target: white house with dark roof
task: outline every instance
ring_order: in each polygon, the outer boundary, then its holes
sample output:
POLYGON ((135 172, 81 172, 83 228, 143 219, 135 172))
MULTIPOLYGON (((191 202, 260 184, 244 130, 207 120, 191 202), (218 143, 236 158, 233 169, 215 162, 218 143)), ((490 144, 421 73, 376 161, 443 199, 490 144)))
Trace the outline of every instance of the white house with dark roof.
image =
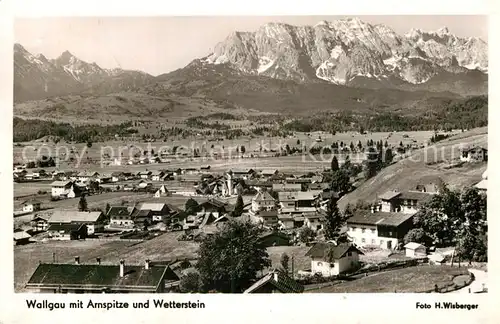
POLYGON ((155 202, 144 202, 136 204, 136 208, 138 210, 150 210, 151 212, 152 218, 152 222, 160 222, 165 221, 166 218, 172 215, 175 211, 172 210, 169 205, 165 203, 155 202))
POLYGON ((41 202, 36 200, 27 200, 22 203, 22 211, 25 212, 30 212, 39 211, 41 208, 41 202))
POLYGON ((384 249, 394 249, 398 247, 398 244, 402 242, 405 234, 413 227, 413 214, 398 212, 359 212, 347 220, 348 235, 357 246, 365 247, 380 247, 384 249))
POLYGON ((160 171, 156 170, 158 171, 153 171, 151 174, 151 180, 154 181, 161 181, 165 174, 163 171, 160 171))
POLYGON ((104 228, 104 214, 100 212, 82 211, 84 212, 69 210, 55 210, 48 221, 49 227, 54 224, 83 224, 87 226, 87 234, 91 234, 102 231, 104 228))
POLYGON ((335 276, 349 271, 358 267, 359 265, 359 255, 364 254, 352 244, 341 244, 337 245, 327 242, 320 242, 312 246, 305 255, 311 257, 311 270, 312 274, 318 273, 325 277, 335 276))
POLYGON ((79 190, 77 189, 72 181, 54 181, 51 185, 51 195, 52 197, 63 198, 74 198, 79 196, 79 190))
POLYGON ((256 213, 262 210, 271 210, 276 208, 276 200, 266 191, 261 191, 256 194, 252 200, 251 211, 255 213, 256 213))
POLYGON ((435 193, 433 191, 432 193, 419 191, 403 191, 391 190, 379 196, 380 210, 382 212, 400 212, 408 214, 413 214, 419 211, 421 205, 431 200, 435 193))
POLYGON ((461 149, 460 161, 464 162, 486 162, 488 159, 488 150, 486 147, 480 146, 471 146, 473 147, 469 147, 461 149))

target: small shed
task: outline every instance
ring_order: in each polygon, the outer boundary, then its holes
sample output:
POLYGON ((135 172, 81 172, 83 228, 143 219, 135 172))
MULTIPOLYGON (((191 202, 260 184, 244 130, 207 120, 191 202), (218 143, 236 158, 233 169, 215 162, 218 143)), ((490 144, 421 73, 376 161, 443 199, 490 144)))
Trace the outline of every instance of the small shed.
POLYGON ((419 243, 414 242, 410 242, 404 246, 405 250, 405 256, 413 258, 424 257, 427 255, 426 252, 426 247, 423 245, 419 243))
POLYGON ((429 260, 429 263, 433 265, 441 265, 446 262, 446 258, 443 254, 439 253, 433 253, 428 256, 429 260))
POLYGON ((31 236, 31 235, 26 232, 22 230, 15 230, 14 233, 13 237, 14 239, 14 245, 23 245, 29 243, 31 236))

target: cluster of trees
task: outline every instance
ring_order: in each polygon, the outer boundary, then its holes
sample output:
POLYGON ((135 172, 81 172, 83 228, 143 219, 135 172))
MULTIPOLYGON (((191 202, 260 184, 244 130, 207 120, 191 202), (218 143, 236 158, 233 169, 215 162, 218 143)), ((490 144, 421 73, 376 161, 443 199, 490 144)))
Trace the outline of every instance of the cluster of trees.
POLYGON ((185 122, 186 126, 193 128, 202 129, 226 130, 230 129, 230 125, 220 123, 217 121, 213 123, 207 123, 203 121, 206 117, 189 117, 185 122))
POLYGON ((438 134, 436 133, 431 137, 430 142, 432 143, 436 143, 445 139, 451 136, 450 134, 438 134))
POLYGON ((265 247, 260 241, 259 237, 262 232, 261 228, 249 222, 243 222, 229 221, 222 229, 213 235, 205 238, 201 243, 198 254, 199 258, 195 267, 196 271, 182 277, 180 285, 183 292, 215 292, 232 293, 240 292, 249 287, 256 278, 260 272, 271 265, 271 261, 265 247))
POLYGON ((405 238, 405 242, 413 241, 427 245, 446 246, 456 246, 459 254, 462 258, 471 261, 487 261, 487 202, 486 195, 481 194, 476 188, 467 188, 461 192, 450 190, 445 186, 439 194, 434 196, 430 202, 424 205, 414 219, 414 224, 415 228, 408 232, 405 238))
POLYGON ((301 119, 296 119, 283 125, 284 129, 303 132, 324 131, 337 131, 341 132, 348 131, 358 131, 363 134, 365 131, 378 132, 405 131, 427 131, 437 129, 443 129, 445 130, 471 128, 487 126, 488 122, 488 96, 477 96, 464 99, 452 100, 444 101, 432 106, 418 115, 402 115, 398 113, 387 112, 383 113, 361 115, 357 113, 346 112, 329 114, 326 116, 321 116, 305 117, 301 119))
POLYGON ((384 147, 380 140, 376 146, 369 146, 366 153, 366 158, 364 162, 364 176, 366 180, 376 175, 378 171, 392 163, 394 156, 392 150, 388 147, 384 147))
POLYGON ((53 157, 41 156, 43 157, 41 157, 35 161, 29 161, 26 165, 27 168, 41 168, 52 167, 56 166, 56 163, 53 157))
POLYGON ((14 117, 13 124, 13 138, 14 142, 20 142, 36 140, 45 136, 52 136, 64 139, 65 141, 82 143, 96 141, 104 141, 113 137, 117 134, 123 136, 137 132, 137 130, 131 129, 132 123, 126 122, 116 125, 72 125, 68 123, 61 123, 50 121, 34 119, 23 119, 18 117, 14 117))

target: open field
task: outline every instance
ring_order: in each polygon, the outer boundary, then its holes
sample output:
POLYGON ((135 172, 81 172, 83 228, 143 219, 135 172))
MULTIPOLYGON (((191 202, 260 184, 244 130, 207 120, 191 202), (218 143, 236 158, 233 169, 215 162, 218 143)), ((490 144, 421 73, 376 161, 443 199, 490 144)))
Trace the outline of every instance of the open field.
POLYGON ((423 292, 433 289, 436 284, 440 287, 454 283, 454 278, 460 275, 459 279, 463 280, 463 275, 468 275, 467 269, 443 265, 439 266, 422 265, 373 274, 366 277, 315 290, 308 292, 321 293, 380 293, 384 292, 391 293, 410 293, 423 292))
MULTIPOLYGON (((74 256, 80 256, 81 262, 90 262, 94 263, 96 257, 102 257, 111 252, 117 250, 121 250, 134 243, 115 241, 89 241, 70 241, 66 242, 60 241, 52 241, 44 243, 34 243, 22 246, 14 246, 14 279, 16 291, 22 291, 24 286, 40 262, 53 262, 55 253, 55 261, 61 263, 69 263, 74 262, 74 256)), ((104 256, 103 262, 108 262, 104 256)))
POLYGON ((177 237, 182 232, 172 232, 163 234, 150 240, 139 243, 135 243, 119 241, 93 240, 77 241, 51 241, 43 243, 34 243, 22 246, 14 246, 14 278, 16 291, 21 291, 23 286, 29 279, 39 262, 52 262, 54 252, 56 262, 63 263, 69 263, 73 262, 75 256, 80 256, 81 263, 94 263, 96 257, 100 257, 103 264, 118 264, 119 260, 123 259, 128 264, 141 264, 147 259, 154 261, 158 261, 179 258, 195 258, 198 244, 193 242, 177 241, 177 237))
POLYGON ((384 169, 374 177, 365 182, 358 188, 354 191, 343 197, 339 201, 339 207, 345 208, 348 203, 352 204, 359 200, 368 201, 372 201, 376 199, 378 195, 392 189, 405 190, 415 189, 418 184, 426 184, 434 182, 440 178, 452 188, 461 188, 475 184, 481 180, 481 176, 487 167, 487 163, 470 163, 458 168, 446 169, 440 167, 440 164, 428 165, 425 163, 443 160, 448 160, 459 157, 460 148, 475 145, 483 145, 487 146, 488 140, 487 128, 480 128, 459 135, 424 149, 417 150, 410 157, 400 161, 384 169))
MULTIPOLYGON (((400 143, 421 145, 426 143, 431 137, 434 132, 426 131, 419 132, 395 132, 391 134, 386 132, 362 134, 351 132, 332 134, 323 132, 305 133, 296 133, 292 136, 287 138, 277 137, 242 137, 234 140, 210 141, 203 137, 197 137, 175 140, 151 142, 145 142, 140 140, 114 141, 95 143, 89 149, 85 143, 74 144, 45 142, 39 141, 20 143, 14 146, 14 162, 27 162, 43 155, 59 157, 61 161, 61 169, 66 166, 73 165, 78 161, 82 163, 98 164, 91 168, 100 167, 101 153, 108 153, 111 159, 114 157, 119 158, 123 152, 123 158, 127 158, 135 153, 153 149, 157 153, 178 146, 179 154, 184 153, 192 154, 192 148, 198 148, 202 156, 207 152, 212 152, 234 157, 239 156, 236 152, 237 147, 245 146, 245 156, 261 154, 260 149, 279 152, 280 146, 283 150, 286 146, 301 148, 305 145, 308 149, 313 146, 330 146, 334 141, 341 142, 348 146, 352 141, 355 146, 360 140, 364 147, 367 140, 388 142, 392 147, 400 143), (74 158, 74 162, 69 161, 70 156, 74 158), (322 142, 317 141, 321 136, 322 142)), ((81 169, 85 169, 85 165, 81 165, 81 169)), ((167 163, 167 168, 172 167, 167 163)), ((208 161, 200 161, 206 164, 208 161)), ((173 160, 172 166, 176 165, 173 160)))
MULTIPOLYGON (((86 196, 87 203, 89 208, 103 208, 107 203, 111 204, 120 204, 122 200, 131 201, 137 201, 143 199, 153 198, 152 194, 141 193, 137 192, 108 192, 106 193, 86 196)), ((78 206, 79 198, 64 199, 56 201, 50 201, 50 193, 45 195, 39 195, 35 198, 41 202, 43 208, 49 208, 62 209, 75 208, 78 206)), ((21 198, 19 199, 14 199, 14 207, 18 206, 25 199, 21 198)), ((50 186, 47 190, 50 192, 50 186)))

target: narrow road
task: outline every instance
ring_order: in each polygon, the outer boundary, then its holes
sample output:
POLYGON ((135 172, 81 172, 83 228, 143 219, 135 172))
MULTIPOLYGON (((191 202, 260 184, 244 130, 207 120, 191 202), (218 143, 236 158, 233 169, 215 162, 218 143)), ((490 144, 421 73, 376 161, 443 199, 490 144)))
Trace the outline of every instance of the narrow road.
POLYGON ((473 269, 468 269, 469 272, 473 274, 475 278, 470 285, 467 286, 462 288, 455 291, 452 292, 454 293, 473 293, 482 292, 483 288, 487 288, 487 272, 481 270, 473 269))

